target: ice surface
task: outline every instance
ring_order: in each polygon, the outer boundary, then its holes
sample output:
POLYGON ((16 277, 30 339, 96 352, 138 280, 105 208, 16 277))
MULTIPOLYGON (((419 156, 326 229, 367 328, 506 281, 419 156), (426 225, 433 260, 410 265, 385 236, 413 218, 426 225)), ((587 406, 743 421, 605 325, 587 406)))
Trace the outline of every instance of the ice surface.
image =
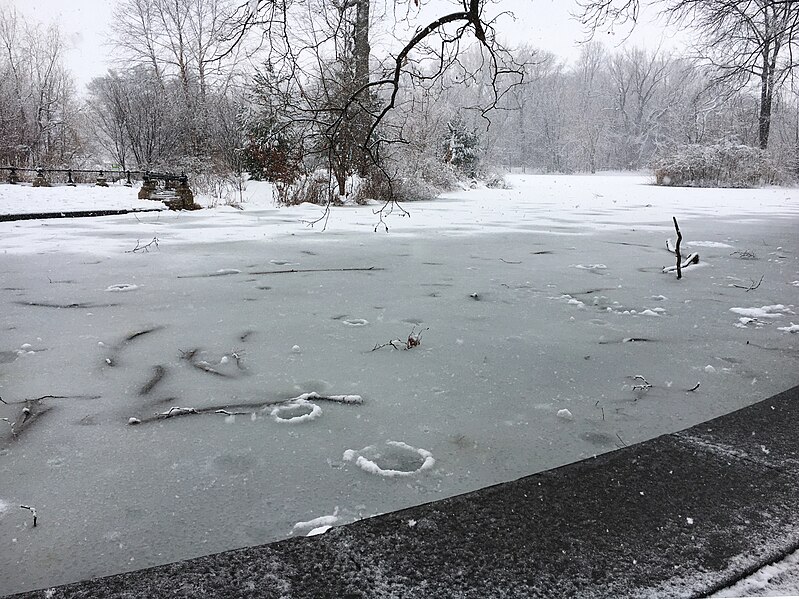
MULTIPOLYGON (((26 400, 37 417, 15 438, 0 421, 0 499, 12 507, 0 513, 0 536, 17 539, 0 550, 0 595, 285 538, 296 524, 339 504, 339 523, 438 499, 578 460, 682 428, 755 402, 797 384, 797 336, 778 329, 791 322, 788 313, 741 329, 732 307, 799 306, 798 189, 722 190, 657 188, 638 177, 513 177, 514 190, 473 190, 407 206, 413 217, 389 221, 390 233, 375 234, 372 206, 335 209, 325 231, 302 224, 320 214, 314 205, 278 209, 263 200, 263 186, 252 185, 243 211, 225 207, 197 212, 0 223, 0 395, 7 403, 26 400), (685 243, 697 238, 767 255, 779 246, 781 259, 740 260, 726 247, 699 247, 703 269, 686 268, 682 281, 659 271, 673 260, 663 243, 673 233, 672 215, 678 216, 685 243), (303 397, 323 410, 321 418, 292 427, 274 422, 271 410, 303 397), (378 344, 406 336, 427 327, 420 345, 405 351, 370 351, 378 344), (380 469, 413 473, 396 477, 372 476, 354 465, 359 457, 380 469), (731 278, 760 280, 764 283, 752 292, 727 286, 731 278), (632 390, 629 377, 641 373, 652 386, 645 394, 632 390), (198 411, 167 419, 155 416, 180 405, 198 411), (145 253, 130 250, 157 236, 159 248, 145 253), (15 505, 37 508, 40 525, 32 529, 29 515, 15 505), (385 270, 342 272, 328 269, 371 267, 385 270), (423 448, 436 463, 421 471, 428 459, 412 448, 423 448), (556 416, 565 407, 574 415, 569 424, 556 416), (138 287, 130 292, 107 292, 118 284, 138 287), (396 438, 412 449, 385 443, 396 438)), ((0 185, 3 204, 23 204, 34 190, 0 185)), ((0 405, 0 417, 18 422, 24 405, 0 405)), ((51 196, 65 210, 76 196, 51 196)), ((90 190, 81 201, 98 203, 104 196, 90 190)), ((135 205, 135 188, 125 200, 135 205)))

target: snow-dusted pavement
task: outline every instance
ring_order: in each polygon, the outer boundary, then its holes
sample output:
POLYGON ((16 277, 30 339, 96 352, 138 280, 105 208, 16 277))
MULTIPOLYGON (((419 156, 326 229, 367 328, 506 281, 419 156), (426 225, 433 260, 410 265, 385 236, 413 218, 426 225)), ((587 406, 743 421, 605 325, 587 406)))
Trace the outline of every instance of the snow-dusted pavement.
MULTIPOLYGON (((256 195, 241 210, 225 207, 200 212, 0 223, 0 396, 8 403, 40 398, 28 406, 40 414, 16 437, 10 431, 26 403, 0 406, 0 499, 0 532, 12 540, 0 550, 0 593, 36 588, 269 541, 306 531, 300 523, 338 524, 506 481, 689 426, 775 394, 799 382, 797 375, 799 283, 799 189, 695 190, 654 188, 641 177, 528 177, 514 177, 512 190, 473 190, 410 206, 411 218, 389 217, 390 233, 376 232, 373 206, 334 210, 325 230, 302 223, 319 215, 318 207, 274 208, 256 195), (682 282, 660 270, 673 260, 663 244, 673 234, 671 216, 679 218, 686 250, 700 252, 700 265, 687 268, 682 282), (372 348, 422 332, 419 345, 408 349, 372 348), (20 504, 36 507, 40 524, 35 528, 20 504), (199 411, 162 417, 175 406, 199 411), (358 395, 362 402, 333 399, 358 395)), ((9 186, 0 186, 0 205, 15 211, 24 203, 9 186)), ((130 204, 136 190, 114 188, 98 199, 130 204)))

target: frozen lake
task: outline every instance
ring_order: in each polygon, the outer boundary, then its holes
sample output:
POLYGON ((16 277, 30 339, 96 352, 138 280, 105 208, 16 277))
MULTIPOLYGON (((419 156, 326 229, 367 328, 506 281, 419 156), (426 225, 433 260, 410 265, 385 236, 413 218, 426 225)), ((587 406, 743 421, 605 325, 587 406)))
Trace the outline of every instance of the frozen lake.
MULTIPOLYGON (((469 190, 432 202, 407 205, 412 218, 389 217, 390 233, 372 232, 377 220, 370 207, 336 209, 325 231, 301 223, 318 215, 318 207, 274 208, 254 196, 243 211, 225 207, 201 212, 0 223, 0 397, 0 418, 0 489, 0 594, 42 587, 305 534, 320 525, 340 524, 531 474, 683 428, 766 398, 799 383, 799 337, 790 326, 799 323, 799 189, 699 190, 651 188, 643 177, 528 177, 513 177, 514 190, 469 190), (679 219, 686 250, 699 252, 701 264, 687 268, 681 281, 660 269, 673 263, 664 241, 674 236, 671 215, 679 219), (408 350, 374 346, 422 332, 419 345, 408 350), (314 392, 322 396, 361 396, 343 401, 289 399, 314 392), (12 436, 10 422, 21 423, 26 405, 35 417, 12 436), (177 406, 200 413, 157 417, 177 406), (37 508, 38 526, 34 527, 22 503, 37 508), (130 251, 157 238, 150 252, 130 251)), ((0 204, 14 205, 14 192, 0 185, 0 204)), ((111 189, 117 201, 136 190, 111 189)))

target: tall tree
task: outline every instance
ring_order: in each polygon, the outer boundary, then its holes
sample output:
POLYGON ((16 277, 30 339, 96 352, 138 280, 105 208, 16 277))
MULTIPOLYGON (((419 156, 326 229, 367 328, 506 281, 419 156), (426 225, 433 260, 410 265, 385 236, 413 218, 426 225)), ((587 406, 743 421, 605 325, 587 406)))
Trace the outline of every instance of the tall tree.
MULTIPOLYGON (((296 0, 277 3, 270 0, 255 0, 241 4, 231 23, 231 48, 237 47, 249 31, 256 30, 269 39, 269 64, 275 75, 277 95, 285 100, 285 111, 294 123, 308 131, 306 138, 320 142, 310 152, 325 155, 339 194, 343 191, 345 178, 354 173, 391 179, 385 161, 387 145, 395 141, 403 142, 401 127, 388 126, 388 116, 402 100, 414 96, 401 93, 401 89, 418 85, 427 89, 447 71, 457 65, 461 46, 470 37, 485 49, 483 60, 495 74, 489 81, 490 96, 485 105, 495 104, 501 95, 505 77, 510 71, 500 58, 504 51, 496 41, 492 27, 483 13, 487 0, 455 0, 456 10, 413 30, 408 39, 376 57, 370 43, 371 12, 368 0, 296 0)), ((405 5, 410 12, 410 5, 401 2, 396 5, 395 17, 405 5)))

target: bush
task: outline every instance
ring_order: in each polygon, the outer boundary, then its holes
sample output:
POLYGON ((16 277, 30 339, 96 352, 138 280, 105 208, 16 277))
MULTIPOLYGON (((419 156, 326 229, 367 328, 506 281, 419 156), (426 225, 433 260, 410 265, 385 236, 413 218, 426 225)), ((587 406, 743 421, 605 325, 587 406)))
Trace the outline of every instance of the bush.
POLYGON ((654 171, 657 185, 701 187, 718 187, 747 188, 780 182, 781 176, 767 151, 728 141, 724 141, 713 145, 686 145, 678 147, 671 153, 658 160, 654 167, 654 171))

